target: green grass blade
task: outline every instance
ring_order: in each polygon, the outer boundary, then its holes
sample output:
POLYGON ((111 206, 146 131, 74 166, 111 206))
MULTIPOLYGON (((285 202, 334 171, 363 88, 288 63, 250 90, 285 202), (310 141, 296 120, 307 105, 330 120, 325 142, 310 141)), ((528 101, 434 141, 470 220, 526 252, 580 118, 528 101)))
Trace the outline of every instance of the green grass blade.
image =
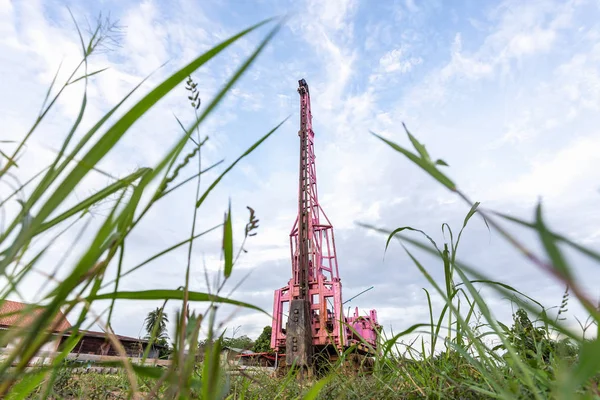
POLYGON ((206 168, 200 172, 195 174, 172 187, 166 190, 160 194, 157 199, 163 198, 164 197, 175 190, 196 178, 201 175, 209 171, 224 162, 224 160, 221 160, 217 162, 206 168))
POLYGON ((446 294, 449 299, 453 290, 453 272, 451 266, 448 246, 445 242, 444 249, 442 253, 442 259, 444 267, 444 277, 446 289, 446 294))
MULTIPOLYGON (((576 250, 599 262, 600 262, 600 253, 594 251, 586 247, 580 245, 559 234, 550 231, 546 228, 547 233, 551 235, 556 240, 558 240, 567 244, 576 250)), ((490 211, 494 214, 502 218, 515 223, 519 225, 533 229, 536 229, 536 225, 518 218, 502 213, 495 211, 490 211)))
POLYGON ((8 201, 20 192, 27 186, 48 169, 50 167, 45 167, 34 175, 24 183, 17 188, 7 197, 1 201, 0 202, 0 207, 2 207, 8 201))
POLYGON ((401 332, 395 335, 391 339, 386 340, 383 346, 383 350, 382 357, 384 358, 390 353, 391 349, 396 343, 398 339, 406 335, 411 333, 417 329, 423 327, 431 326, 429 324, 419 323, 413 325, 401 332))
POLYGON ((117 215, 117 210, 123 198, 124 194, 122 191, 121 196, 112 209, 110 213, 96 233, 91 244, 80 258, 69 275, 62 280, 61 284, 48 294, 47 298, 54 298, 52 305, 56 307, 80 284, 88 278, 92 278, 90 274, 96 274, 103 271, 118 248, 120 235, 116 230, 119 219, 114 217, 117 215), (100 259, 106 251, 110 252, 100 262, 100 259))
POLYGON ((203 194, 201 198, 196 202, 196 207, 200 207, 204 201, 208 196, 213 189, 232 168, 240 161, 245 157, 251 153, 263 142, 275 132, 284 123, 289 119, 289 116, 281 122, 274 128, 261 138, 249 148, 230 165, 209 187, 203 194))
POLYGON ((467 226, 468 222, 473 215, 477 212, 477 209, 480 204, 480 202, 475 202, 465 217, 465 218, 463 222, 463 229, 467 226))
MULTIPOLYGON (((518 290, 512 286, 504 283, 487 279, 472 279, 468 282, 475 283, 483 283, 489 285, 496 285, 501 287, 509 291, 517 294, 523 297, 540 306, 540 309, 543 309, 543 305, 539 302, 533 298, 518 290)), ((464 265, 460 264, 460 267, 464 269, 464 265)), ((463 285, 463 283, 459 283, 455 286, 463 285)))
POLYGON ((442 234, 445 241, 446 230, 447 230, 450 237, 450 242, 452 250, 453 248, 453 252, 455 251, 455 247, 454 240, 453 232, 449 225, 447 223, 443 223, 441 227, 442 234))
POLYGON ((63 213, 51 220, 41 225, 37 234, 41 233, 74 215, 89 208, 91 206, 120 190, 129 186, 136 180, 150 171, 150 168, 142 168, 137 171, 104 188, 93 195, 87 198, 63 213))
MULTIPOLYGON (((188 238, 156 254, 126 271, 119 276, 122 278, 130 274, 152 261, 162 256, 183 245, 187 243, 213 231, 217 229, 223 225, 219 224, 215 226, 194 236, 193 239, 188 238)), ((104 288, 115 282, 115 280, 112 280, 102 286, 104 288)))
POLYGON ((29 373, 24 374, 21 378, 19 382, 14 385, 11 389, 11 391, 6 398, 8 400, 20 400, 28 398, 35 389, 39 387, 48 373, 47 368, 42 368, 39 370, 35 370, 29 373))
MULTIPOLYGON (((36 120, 19 144, 12 157, 9 158, 16 159, 19 152, 33 133, 37 127, 42 121, 66 86, 65 85, 60 89, 58 93, 46 108, 46 104, 48 101, 51 91, 55 84, 61 68, 63 62, 61 62, 58 67, 53 79, 48 88, 38 116, 36 120)), ((3 176, 9 169, 10 164, 4 166, 4 168, 0 169, 0 180, 3 176)), ((83 62, 83 60, 76 68, 73 74, 77 71, 83 62)))
POLYGON ((574 279, 573 278, 571 271, 561 252, 555 242, 554 238, 546 227, 542 217, 542 208, 541 203, 538 203, 536 210, 536 221, 535 225, 542 243, 545 249, 555 268, 564 276, 570 280, 574 279))
POLYGON ((108 67, 97 70, 93 72, 89 73, 88 73, 74 80, 69 82, 69 86, 71 84, 73 84, 81 80, 86 79, 92 76, 100 73, 109 69, 108 67))
MULTIPOLYGON (((430 357, 432 357, 433 358, 435 350, 436 341, 437 337, 435 336, 434 335, 434 326, 433 311, 430 294, 428 290, 424 288, 421 288, 425 291, 426 295, 430 321, 430 328, 431 346, 431 350, 430 357)), ((423 357, 425 357, 425 353, 423 353, 423 357)))
MULTIPOLYGON (((119 255, 117 267, 116 279, 114 290, 114 292, 118 291, 120 282, 122 275, 122 270, 123 262, 125 251, 125 242, 122 242, 119 247, 119 255)), ((113 299, 111 302, 107 319, 107 324, 110 324, 114 309, 115 300, 113 299)), ((97 289, 99 290, 102 288, 100 287, 97 289)))
POLYGON ((231 202, 229 202, 229 206, 225 218, 223 229, 223 243, 222 248, 224 256, 224 274, 225 278, 229 278, 231 274, 233 266, 233 234, 232 230, 231 209, 231 202))
MULTIPOLYGON (((180 290, 156 289, 158 290, 132 291, 123 291, 101 294, 99 294, 87 300, 91 301, 111 299, 134 300, 183 300, 184 292, 180 290)), ((201 292, 196 292, 190 291, 188 299, 189 301, 206 302, 212 302, 230 304, 255 310, 268 315, 270 315, 260 308, 251 304, 210 294, 201 292)))
MULTIPOLYGON (((85 55, 87 53, 86 48, 84 41, 83 36, 74 16, 71 11, 69 7, 66 8, 69 13, 77 31, 80 42, 82 53, 83 54, 85 55)), ((100 26, 96 26, 96 32, 97 32, 100 26)))
MULTIPOLYGON (((452 258, 452 265, 456 257, 457 249, 463 232, 472 216, 476 213, 479 206, 481 202, 475 202, 467 214, 464 220, 463 225, 458 235, 457 239, 456 244, 453 249, 452 258)), ((491 232, 486 218, 482 215, 484 222, 488 229, 488 232, 491 232)))
MULTIPOLYGON (((159 367, 143 365, 133 364, 132 362, 131 366, 133 370, 139 377, 155 379, 159 379, 162 375, 164 371, 163 367, 159 367)), ((96 361, 95 364, 99 367, 122 367, 124 362, 120 361, 96 361)))
POLYGON ((393 142, 390 141, 372 132, 373 135, 381 140, 397 151, 404 155, 410 160, 432 176, 436 180, 452 191, 456 191, 456 186, 452 180, 435 168, 434 164, 426 161, 393 142))
POLYGON ((163 169, 166 163, 159 163, 156 169, 147 168, 142 172, 139 184, 135 187, 130 200, 127 204, 120 217, 117 226, 118 231, 121 232, 123 236, 134 226, 132 225, 135 213, 145 189, 152 180, 159 172, 162 167, 163 169))
POLYGON ((561 396, 557 398, 567 399, 571 397, 577 390, 591 378, 597 375, 600 370, 600 339, 596 338, 595 340, 583 342, 580 349, 578 362, 568 378, 564 380, 558 390, 561 396))
MULTIPOLYGON (((424 235, 432 244, 438 251, 441 255, 441 251, 438 249, 437 245, 433 239, 423 231, 418 229, 413 228, 409 226, 404 226, 406 227, 401 227, 394 230, 390 233, 387 239, 384 252, 384 255, 387 250, 390 242, 395 235, 404 230, 408 230, 418 232, 424 235)), ((362 227, 364 225, 358 224, 362 227)))
MULTIPOLYGON (((67 147, 80 124, 83 118, 87 105, 87 89, 88 83, 86 78, 84 85, 84 89, 83 96, 79 112, 66 138, 63 142, 60 151, 50 169, 53 172, 60 159, 63 155, 67 147)), ((86 63, 86 69, 87 67, 87 61, 86 63)))
POLYGON ((0 151, 0 155, 7 159, 7 163, 6 168, 10 167, 11 164, 18 168, 18 164, 11 157, 1 150, 0 151))
POLYGON ((424 145, 419 142, 409 131, 404 123, 403 122, 403 126, 412 144, 415 149, 419 154, 423 160, 430 162, 431 162, 431 159, 424 145))
POLYGON ((317 381, 305 395, 302 400, 316 400, 319 395, 324 388, 327 383, 332 379, 332 375, 328 377, 322 378, 321 380, 317 381))

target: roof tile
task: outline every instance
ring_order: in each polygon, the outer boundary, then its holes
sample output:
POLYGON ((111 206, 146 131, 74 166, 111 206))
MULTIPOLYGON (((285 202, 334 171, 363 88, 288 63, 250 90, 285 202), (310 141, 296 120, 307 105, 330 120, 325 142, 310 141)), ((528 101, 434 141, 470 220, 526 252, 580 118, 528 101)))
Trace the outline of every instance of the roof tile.
MULTIPOLYGON (((33 311, 26 308, 31 305, 24 303, 8 300, 0 300, 0 326, 9 327, 17 326, 20 327, 25 327, 31 324, 35 318, 43 311, 43 307, 35 305, 33 311)), ((61 310, 59 312, 55 317, 53 322, 57 324, 55 331, 63 331, 72 327, 61 310)))

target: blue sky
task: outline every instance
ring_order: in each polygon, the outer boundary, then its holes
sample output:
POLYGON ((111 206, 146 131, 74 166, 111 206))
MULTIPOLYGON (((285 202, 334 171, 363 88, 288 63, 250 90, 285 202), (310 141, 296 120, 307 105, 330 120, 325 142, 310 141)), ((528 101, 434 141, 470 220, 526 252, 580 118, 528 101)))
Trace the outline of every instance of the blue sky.
MULTIPOLYGON (((521 216, 532 216, 536 200, 542 197, 551 226, 592 247, 600 246, 599 178, 600 144, 600 5, 593 1, 403 1, 183 1, 0 1, 0 73, 13 78, 0 80, 2 137, 18 138, 26 131, 61 60, 64 74, 78 61, 77 36, 65 6, 70 7, 78 21, 93 20, 99 12, 108 13, 126 27, 119 47, 93 58, 94 68, 110 67, 90 82, 90 108, 83 124, 88 127, 144 77, 154 72, 135 99, 140 97, 169 74, 205 50, 246 27, 268 17, 289 14, 288 22, 202 129, 211 144, 203 154, 203 166, 225 158, 224 166, 275 125, 291 114, 281 129, 224 180, 200 213, 200 225, 206 229, 219 221, 231 196, 238 235, 242 232, 248 204, 255 209, 261 221, 259 234, 246 246, 250 252, 241 259, 234 282, 254 271, 233 297, 250 300, 270 311, 273 290, 288 282, 290 271, 288 235, 295 218, 298 114, 297 80, 306 78, 312 94, 319 188, 322 205, 335 226, 341 274, 346 298, 374 284, 375 289, 360 297, 355 306, 378 309, 382 325, 397 331, 429 318, 422 287, 430 287, 399 248, 393 248, 382 261, 385 239, 355 226, 357 220, 391 228, 409 225, 425 230, 442 243, 441 224, 446 221, 458 230, 468 207, 417 168, 369 134, 370 130, 408 146, 402 122, 426 145, 431 155, 449 162, 447 172, 470 197, 488 207, 521 216)), ((559 304, 563 288, 528 264, 479 220, 473 220, 462 241, 462 259, 551 306, 559 304)), ((180 131, 173 115, 191 121, 183 86, 159 103, 101 164, 118 177, 156 161, 180 131)), ((185 237, 189 231, 193 190, 190 185, 155 210, 134 235, 126 259, 131 265, 185 237)), ((76 112, 82 88, 73 88, 65 97, 30 145, 20 177, 25 179, 48 161, 48 146, 56 146, 76 112)), ((268 31, 263 28, 239 42, 194 75, 205 105, 268 31)), ((122 282, 129 289, 180 286, 184 278, 185 250, 160 259, 122 282)), ((219 264, 219 233, 200 243, 194 254, 192 289, 204 290, 204 265, 215 274, 219 264)), ((137 336, 145 313, 156 304, 123 302, 112 325, 119 333, 137 336)), ((255 337, 269 320, 253 313, 239 311, 225 326, 242 326, 241 331, 255 337)), ((79 198, 110 182, 106 177, 92 176, 77 190, 79 198)), ((587 260, 570 254, 581 277, 594 276, 596 272, 587 260)), ((52 266, 67 249, 77 254, 67 236, 47 258, 52 266)), ((490 297, 499 319, 510 319, 510 302, 490 297)), ((43 280, 27 282, 30 300, 35 300, 43 280)), ((593 298, 600 296, 599 286, 588 278, 582 282, 593 298)), ((424 257, 436 278, 442 276, 439 264, 424 257)), ((524 235, 529 246, 540 248, 536 237, 524 235)), ((216 177, 217 171, 205 177, 204 187, 216 177)), ((574 305, 569 310, 581 316, 581 309, 574 305)))

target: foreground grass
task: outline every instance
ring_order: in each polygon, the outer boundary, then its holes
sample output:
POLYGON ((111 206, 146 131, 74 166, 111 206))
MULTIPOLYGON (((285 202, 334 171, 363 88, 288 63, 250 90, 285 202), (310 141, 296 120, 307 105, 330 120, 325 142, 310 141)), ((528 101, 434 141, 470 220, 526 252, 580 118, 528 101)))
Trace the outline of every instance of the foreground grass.
MULTIPOLYGON (((29 132, 11 150, 2 148, 0 182, 14 190, 0 200, 0 208, 17 202, 19 211, 8 213, 7 223, 0 227, 0 273, 6 278, 0 300, 19 295, 19 284, 27 277, 40 273, 39 260, 64 232, 87 228, 88 243, 76 243, 80 258, 68 265, 61 265, 64 278, 45 292, 42 303, 46 309, 25 329, 12 329, 0 338, 1 344, 16 343, 0 364, 0 398, 200 398, 204 399, 339 398, 535 398, 596 398, 600 365, 600 340, 586 340, 562 326, 561 318, 551 318, 547 308, 507 284, 492 281, 476 267, 458 260, 458 250, 463 230, 472 218, 483 218, 486 224, 508 241, 526 262, 567 287, 560 311, 566 313, 568 301, 581 302, 589 314, 589 325, 598 329, 599 311, 574 280, 571 267, 562 254, 562 246, 569 246, 600 264, 600 254, 547 229, 541 204, 536 208, 532 223, 479 207, 439 168, 447 164, 441 160, 434 161, 420 142, 405 128, 415 152, 375 135, 465 202, 467 214, 457 236, 446 223, 441 226, 448 240, 440 246, 418 228, 404 227, 393 230, 360 224, 387 236, 387 246, 395 239, 446 305, 437 315, 432 309, 429 290, 423 304, 430 310, 430 320, 410 327, 390 338, 382 338, 373 373, 365 377, 345 373, 344 369, 333 365, 328 376, 300 384, 292 375, 276 379, 268 376, 232 377, 220 363, 221 336, 214 320, 219 302, 257 309, 253 306, 220 294, 224 282, 231 278, 239 251, 234 251, 231 208, 224 204, 225 220, 215 227, 199 227, 195 217, 180 242, 161 250, 129 270, 122 263, 132 231, 137 230, 150 209, 189 182, 196 182, 196 195, 190 202, 195 214, 225 174, 277 130, 281 123, 264 135, 203 190, 201 177, 208 168, 201 165, 201 149, 207 139, 201 135, 201 125, 272 39, 281 25, 276 25, 210 103, 201 107, 192 74, 238 39, 273 21, 265 21, 227 40, 183 66, 117 118, 124 103, 120 103, 87 132, 79 132, 87 101, 87 92, 82 99, 79 114, 64 137, 63 145, 53 162, 28 181, 15 187, 11 180, 30 137, 42 129, 44 119, 64 90, 74 85, 87 86, 88 79, 99 71, 88 71, 88 59, 110 34, 113 26, 102 21, 88 39, 81 36, 82 62, 60 88, 54 81, 40 113, 29 132), (194 122, 183 130, 177 142, 158 162, 117 180, 89 197, 68 205, 76 187, 97 168, 97 164, 162 97, 186 81, 194 122), (109 326, 116 300, 156 300, 181 302, 181 311, 173 320, 177 329, 171 351, 172 366, 165 368, 132 365, 109 326), (100 300, 111 300, 106 318, 98 318, 121 353, 121 372, 118 376, 74 375, 63 361, 76 344, 90 317, 95 318, 90 307, 100 300), (143 267, 149 262, 183 245, 187 250, 186 278, 179 288, 168 290, 121 291, 119 279, 143 267), (209 293, 189 291, 189 274, 193 245, 210 231, 222 232, 222 281, 209 293), (28 364, 51 336, 53 317, 61 310, 72 312, 80 305, 69 340, 48 368, 28 369, 28 364), (511 299, 519 310, 512 321, 498 322, 477 289, 484 285, 511 299), (545 250, 537 255, 505 230, 503 223, 516 224, 536 232, 545 250), (436 256, 446 279, 437 283, 416 256, 418 250, 436 256), (98 224, 89 224, 89 208, 116 197, 108 215, 98 224), (209 332, 201 363, 197 361, 199 328, 203 327, 209 332), (198 158, 196 173, 187 179, 179 178, 179 172, 198 158), (190 301, 207 303, 203 315, 188 314, 190 301), (409 333, 420 333, 419 339, 408 343, 403 341, 409 333), (106 127, 111 117, 116 121, 106 127)), ((252 212, 242 240, 254 235, 257 221, 252 212)))
MULTIPOLYGON (((258 371, 246 376, 234 373, 220 383, 230 389, 222 397, 228 399, 292 399, 305 398, 328 399, 397 399, 444 398, 481 399, 496 397, 484 374, 477 370, 472 361, 456 352, 448 351, 427 359, 412 359, 406 355, 380 361, 374 372, 367 374, 356 374, 331 365, 331 371, 324 378, 300 382, 291 375, 276 378, 270 371, 258 371), (316 385, 324 385, 317 393, 310 393, 316 385)), ((81 374, 74 376, 65 368, 51 395, 56 398, 81 398, 124 399, 129 390, 128 381, 124 372, 116 375, 81 374)), ((531 322, 519 312, 507 336, 513 335, 515 347, 522 347, 531 343, 528 339, 539 340, 539 350, 544 352, 538 361, 535 350, 523 359, 536 368, 541 377, 545 374, 551 375, 563 362, 573 366, 577 361, 577 350, 572 344, 556 342, 524 330, 531 322)), ((499 383, 505 383, 510 390, 512 398, 531 398, 536 396, 521 379, 520 375, 510 368, 509 363, 500 363, 495 372, 501 376, 499 383)), ((580 393, 595 394, 599 377, 595 377, 584 387, 580 389, 580 393)), ((152 379, 139 378, 138 385, 143 395, 151 387, 152 379)), ((167 384, 157 392, 162 395, 169 389, 167 384)), ((200 398, 199 393, 192 392, 192 396, 200 398)), ((228 369, 223 364, 221 368, 228 369)))

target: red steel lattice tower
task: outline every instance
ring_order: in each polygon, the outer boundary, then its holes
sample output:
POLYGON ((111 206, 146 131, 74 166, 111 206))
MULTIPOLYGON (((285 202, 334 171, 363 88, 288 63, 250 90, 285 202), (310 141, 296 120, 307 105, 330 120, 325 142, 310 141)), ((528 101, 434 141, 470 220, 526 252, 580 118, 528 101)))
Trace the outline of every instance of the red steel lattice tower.
POLYGON ((337 261, 333 227, 320 205, 318 199, 317 182, 310 96, 307 84, 304 79, 299 81, 300 107, 300 129, 298 133, 300 140, 298 214, 290 235, 292 270, 292 277, 286 286, 275 291, 271 346, 277 353, 285 349, 287 365, 294 363, 299 366, 310 367, 313 354, 327 348, 335 347, 341 350, 351 344, 359 342, 361 337, 372 346, 376 346, 376 337, 379 327, 375 310, 371 310, 367 316, 360 316, 357 308, 353 317, 344 317, 342 306, 342 288, 337 261))

